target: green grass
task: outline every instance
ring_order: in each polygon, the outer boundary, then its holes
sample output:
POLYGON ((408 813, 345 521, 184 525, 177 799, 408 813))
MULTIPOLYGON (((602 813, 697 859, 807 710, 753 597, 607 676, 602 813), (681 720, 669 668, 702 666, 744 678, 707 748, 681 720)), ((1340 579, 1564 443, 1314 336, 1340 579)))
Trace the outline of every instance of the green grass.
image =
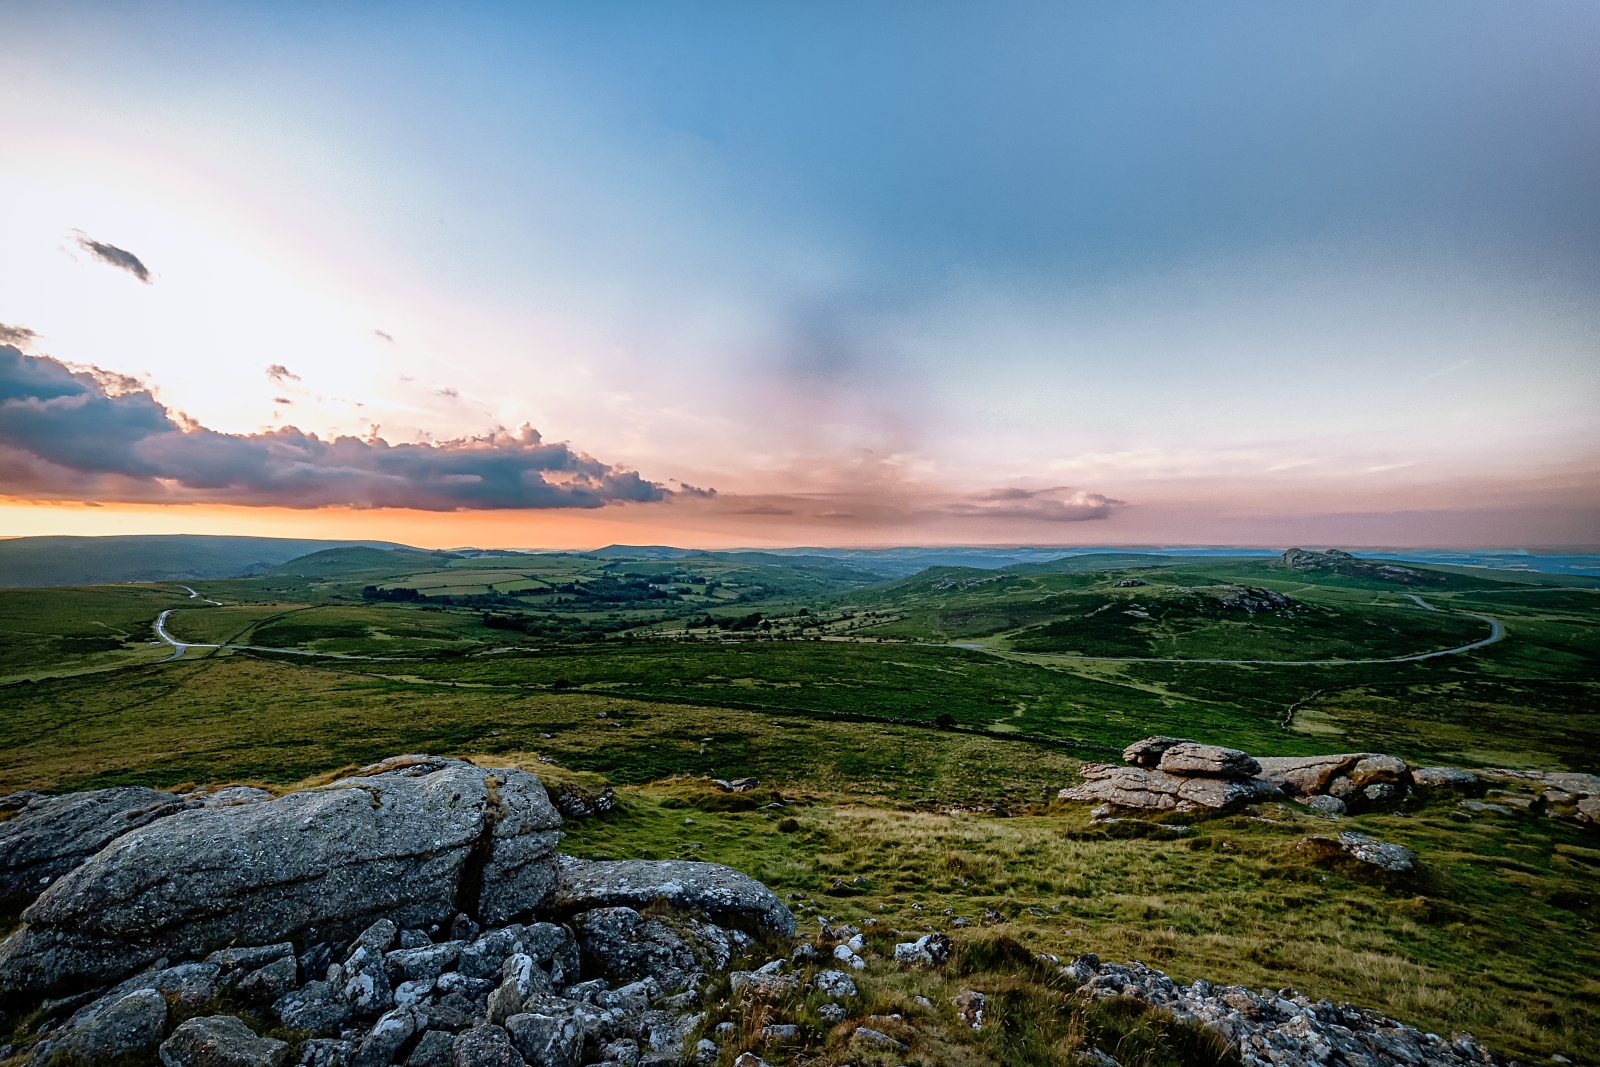
MULTIPOLYGON (((610 676, 671 665, 627 656, 673 656, 685 684, 710 663, 768 663, 771 671, 803 671, 802 661, 758 657, 807 655, 844 689, 866 677, 918 686, 930 708, 953 707, 1009 677, 1008 700, 1054 677, 1082 686, 1083 677, 961 650, 776 642, 736 646, 610 647, 593 652, 449 663, 311 664, 228 654, 9 687, 0 728, 0 790, 249 781, 280 788, 402 751, 435 751, 523 765, 558 779, 602 775, 621 787, 617 813, 569 825, 565 849, 587 857, 691 857, 728 863, 760 877, 792 902, 807 931, 824 915, 839 921, 874 918, 911 933, 991 910, 1002 916, 984 935, 1006 935, 1031 951, 1142 959, 1180 978, 1297 987, 1314 997, 1346 998, 1442 1033, 1465 1027, 1516 1056, 1600 1055, 1594 879, 1600 856, 1592 830, 1529 815, 1467 817, 1445 803, 1339 823, 1417 848, 1425 872, 1411 882, 1379 884, 1312 863, 1293 844, 1334 825, 1287 805, 1203 823, 1188 832, 1114 838, 1049 799, 1074 777, 1079 751, 996 735, 630 697, 595 686, 586 691, 483 681, 490 669, 610 676), (712 788, 703 776, 761 778, 757 794, 735 797, 712 788), (760 807, 778 797, 792 803, 779 813, 760 807), (434 680, 398 674, 435 669, 434 680)), ((1065 1026, 1106 1027, 1028 979, 1008 987, 992 972, 983 981, 1015 998, 1015 1018, 1046 1005, 1061 1022, 1036 1033, 1020 1025, 996 1046, 969 1047, 973 1062, 1050 1062, 1065 1026)), ((1159 704, 1163 685, 1224 686, 1222 674, 1184 680, 1149 673, 1164 665, 1111 665, 1105 692, 1138 692, 1159 704)), ((1279 731, 1266 722, 1249 748, 1271 754, 1320 738, 1279 731)), ((1143 735, 1146 724, 1102 713, 1107 743, 1143 735)), ((885 968, 874 996, 910 998, 885 968)))
POLYGON ((196 603, 175 586, 106 586, 77 589, 0 589, 0 682, 128 666, 165 657, 172 651, 168 646, 148 647, 155 637, 151 626, 161 610, 196 603))

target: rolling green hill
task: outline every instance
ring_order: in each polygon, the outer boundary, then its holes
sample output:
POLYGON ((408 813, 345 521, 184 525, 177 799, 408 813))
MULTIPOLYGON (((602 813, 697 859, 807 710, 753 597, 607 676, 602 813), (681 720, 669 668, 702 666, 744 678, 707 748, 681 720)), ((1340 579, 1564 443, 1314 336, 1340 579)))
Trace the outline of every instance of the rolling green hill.
POLYGON ((128 535, 95 537, 52 536, 22 537, 0 540, 0 588, 40 588, 128 582, 153 582, 224 578, 262 573, 281 563, 317 550, 356 545, 383 548, 400 548, 387 542, 361 542, 253 537, 188 535, 128 535))

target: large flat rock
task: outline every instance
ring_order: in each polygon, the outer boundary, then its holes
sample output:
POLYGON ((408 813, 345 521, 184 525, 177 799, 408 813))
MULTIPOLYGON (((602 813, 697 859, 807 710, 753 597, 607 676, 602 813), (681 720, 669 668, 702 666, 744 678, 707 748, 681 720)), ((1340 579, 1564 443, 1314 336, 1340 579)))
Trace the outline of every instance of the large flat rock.
POLYGON ((1277 795, 1278 791, 1274 785, 1259 778, 1180 777, 1157 770, 1108 764, 1085 764, 1079 769, 1086 781, 1080 785, 1062 789, 1057 796, 1062 800, 1107 803, 1128 809, 1150 811, 1220 809, 1277 795))
POLYGON ((756 929, 792 938, 796 925, 794 915, 765 885, 736 870, 714 863, 683 861, 585 861, 561 855, 559 879, 551 907, 561 914, 570 915, 598 908, 623 907, 642 909, 659 902, 675 909, 703 913, 721 925, 756 929))
POLYGON ((475 909, 481 899, 498 915, 516 914, 544 904, 554 884, 558 817, 536 776, 519 771, 490 771, 459 761, 408 757, 323 787, 257 803, 182 812, 121 835, 70 874, 51 885, 23 914, 24 925, 0 946, 0 990, 47 991, 78 984, 104 984, 161 957, 181 958, 232 945, 261 945, 359 930, 379 915, 407 928, 447 922, 463 904, 475 909))

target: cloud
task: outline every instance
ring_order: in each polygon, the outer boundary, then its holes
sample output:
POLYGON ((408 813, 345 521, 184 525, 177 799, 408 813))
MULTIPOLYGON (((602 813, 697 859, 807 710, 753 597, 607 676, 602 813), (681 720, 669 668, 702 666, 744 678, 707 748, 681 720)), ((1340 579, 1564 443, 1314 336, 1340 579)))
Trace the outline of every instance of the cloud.
POLYGON ((373 329, 372 332, 378 338, 391 344, 395 343, 394 337, 381 329, 373 329))
POLYGON ((1041 490, 1028 490, 1017 488, 997 489, 974 495, 971 499, 978 503, 958 503, 946 506, 943 510, 948 514, 964 517, 1042 520, 1056 522, 1073 522, 1108 518, 1112 510, 1124 502, 1095 493, 1061 487, 1041 490))
POLYGON ((273 364, 266 368, 265 374, 271 380, 281 385, 286 381, 301 381, 300 377, 288 370, 286 366, 279 364, 273 364))
POLYGON ((772 505, 758 505, 734 511, 732 514, 758 516, 791 516, 795 514, 793 510, 772 505))
POLYGON ((81 231, 75 231, 78 245, 101 261, 130 273, 146 284, 152 284, 149 270, 143 262, 134 254, 119 247, 92 239, 81 231))
POLYGON ((35 331, 25 327, 0 323, 0 344, 11 345, 19 348, 30 345, 33 340, 38 336, 35 331))
POLYGON ((433 444, 391 444, 377 436, 322 439, 293 427, 245 435, 218 433, 162 406, 145 386, 120 376, 73 370, 53 358, 26 356, 13 346, 0 344, 0 493, 27 498, 219 503, 306 508, 330 506, 389 507, 436 511, 526 508, 597 508, 613 502, 661 501, 674 495, 665 487, 576 451, 564 443, 546 443, 530 426, 433 444))
POLYGON ((679 481, 679 488, 676 492, 680 495, 687 497, 710 499, 718 496, 716 488, 703 488, 679 481))

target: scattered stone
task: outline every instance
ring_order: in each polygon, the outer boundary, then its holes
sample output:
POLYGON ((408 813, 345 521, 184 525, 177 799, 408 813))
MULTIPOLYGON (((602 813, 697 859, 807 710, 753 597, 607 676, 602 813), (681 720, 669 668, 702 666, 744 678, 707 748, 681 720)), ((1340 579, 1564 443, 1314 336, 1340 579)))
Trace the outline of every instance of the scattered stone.
POLYGON ((301 1043, 299 1050, 299 1064, 303 1067, 346 1067, 355 1051, 354 1043, 346 1040, 329 1038, 314 1038, 301 1043))
POLYGON ((530 1004, 527 1012, 516 1014, 506 1021, 505 1026, 513 1044, 526 1062, 537 1067, 574 1067, 581 1062, 586 1028, 586 1018, 566 1002, 553 998, 538 998, 536 1003, 530 1004))
POLYGON ((526 1067, 525 1061, 512 1043, 506 1029, 492 1024, 472 1028, 457 1037, 452 1048, 453 1067, 526 1067))
POLYGON ((1258 993, 1241 986, 1213 987, 1203 979, 1182 987, 1163 973, 1131 960, 1125 966, 1100 962, 1096 956, 1086 954, 1062 969, 1094 998, 1129 997, 1171 1012, 1177 1021, 1206 1026, 1239 1051, 1244 1067, 1319 1067, 1332 1063, 1418 1067, 1500 1067, 1504 1062, 1465 1033, 1452 1034, 1449 1042, 1406 1026, 1375 1011, 1357 1009, 1346 1003, 1314 1002, 1290 988, 1258 993))
POLYGON ((798 1044, 801 1040, 801 1035, 799 1027, 793 1024, 770 1024, 762 1028, 761 1033, 762 1040, 771 1045, 781 1046, 798 1044))
POLYGON ((982 1028, 986 998, 985 994, 975 991, 964 991, 952 999, 952 1003, 961 1019, 976 1030, 982 1028))
POLYGON ((240 996, 247 1001, 263 1003, 272 1003, 299 985, 298 962, 292 954, 288 954, 246 975, 239 983, 237 988, 240 996))
POLYGON ((839 1004, 828 1002, 817 1007, 816 1014, 830 1025, 835 1025, 844 1020, 847 1015, 846 1009, 839 1004))
POLYGON ((141 988, 98 1000, 94 1007, 79 1012, 63 1027, 38 1046, 30 1062, 43 1064, 57 1057, 75 1057, 90 1064, 110 1060, 122 1055, 151 1048, 161 1041, 167 1020, 167 1002, 155 988, 141 988))
POLYGON ((635 909, 624 907, 604 907, 581 913, 572 922, 584 959, 589 966, 609 979, 630 982, 651 975, 666 987, 676 989, 689 985, 704 969, 694 944, 665 922, 655 919, 645 920, 635 909))
POLYGON ((551 799, 555 806, 564 817, 578 819, 605 813, 614 809, 616 805, 615 795, 611 787, 606 785, 598 794, 591 795, 588 791, 571 784, 564 784, 553 788, 551 799))
POLYGON ((909 965, 914 964, 929 966, 940 966, 949 958, 952 946, 948 937, 942 934, 935 933, 926 935, 913 942, 895 944, 894 957, 896 962, 909 965))
POLYGON ((290 1062, 290 1046, 282 1040, 259 1037, 237 1018, 226 1015, 191 1018, 176 1028, 171 1036, 159 1048, 161 1063, 167 1067, 283 1067, 290 1062))
POLYGON ((759 785, 759 779, 752 777, 747 777, 733 780, 712 779, 713 783, 725 791, 738 793, 754 791, 759 785))
POLYGON ((408 1067, 451 1067, 453 1057, 452 1052, 456 1039, 454 1034, 443 1030, 427 1030, 422 1035, 406 1061, 408 1067))
POLYGON ((818 973, 813 980, 814 987, 828 997, 846 998, 858 996, 858 989, 853 979, 845 972, 834 970, 826 970, 818 973))
POLYGON ((1363 834, 1352 832, 1341 832, 1336 839, 1313 837, 1304 838, 1296 847, 1302 851, 1328 856, 1343 854, 1365 864, 1391 873, 1409 873, 1415 869, 1417 858, 1416 853, 1403 846, 1382 842, 1363 834))
POLYGON ((313 981, 292 992, 286 994, 273 1005, 272 1010, 288 1027, 316 1034, 335 1032, 347 1024, 355 1015, 352 1006, 341 998, 337 989, 329 981, 313 981))
POLYGON ((1347 806, 1344 801, 1336 797, 1325 795, 1316 795, 1305 799, 1306 805, 1325 815, 1334 816, 1339 816, 1347 813, 1347 806))
POLYGON ((907 1050, 909 1046, 879 1031, 864 1027, 857 1027, 854 1031, 852 1036, 854 1040, 859 1041, 870 1047, 903 1052, 907 1050))
POLYGON ((770 1067, 764 1060, 754 1054, 749 1052, 744 1052, 734 1062, 733 1067, 770 1067))

